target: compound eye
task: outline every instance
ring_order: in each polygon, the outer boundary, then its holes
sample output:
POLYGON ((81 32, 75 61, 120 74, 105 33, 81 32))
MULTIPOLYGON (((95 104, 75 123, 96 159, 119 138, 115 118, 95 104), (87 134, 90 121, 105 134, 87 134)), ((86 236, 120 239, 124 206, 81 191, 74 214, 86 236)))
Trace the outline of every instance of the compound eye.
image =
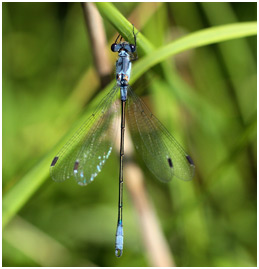
POLYGON ((114 52, 118 51, 117 46, 117 44, 113 43, 111 46, 111 50, 114 52))
POLYGON ((131 44, 129 45, 132 53, 133 53, 137 50, 136 49, 135 45, 131 44))

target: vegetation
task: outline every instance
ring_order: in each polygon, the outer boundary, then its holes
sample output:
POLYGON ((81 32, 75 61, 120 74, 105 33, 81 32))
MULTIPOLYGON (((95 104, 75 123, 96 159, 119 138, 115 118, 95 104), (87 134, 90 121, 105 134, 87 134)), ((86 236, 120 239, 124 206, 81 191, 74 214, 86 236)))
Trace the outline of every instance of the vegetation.
MULTIPOLYGON (((136 154, 134 159, 144 173, 144 186, 169 248, 173 265, 182 266, 257 266, 256 231, 256 152, 256 87, 257 83, 256 66, 256 3, 96 3, 96 7, 102 16, 109 47, 118 32, 132 43, 132 22, 139 31, 137 37, 139 60, 133 63, 132 86, 142 97, 154 113, 191 155, 196 165, 196 174, 192 182, 174 180, 167 185, 156 181, 136 154)), ((68 180, 61 184, 53 182, 49 175, 49 166, 57 151, 89 115, 101 99, 114 84, 113 72, 111 72, 111 83, 102 89, 99 76, 94 64, 91 36, 85 25, 83 10, 79 3, 3 3, 3 226, 3 266, 155 266, 143 239, 143 231, 136 203, 129 188, 124 191, 124 207, 125 247, 123 256, 118 260, 114 255, 114 244, 117 215, 118 175, 118 157, 114 151, 104 168, 92 184, 84 188, 68 180)), ((108 52, 111 65, 115 63, 115 54, 108 52)))

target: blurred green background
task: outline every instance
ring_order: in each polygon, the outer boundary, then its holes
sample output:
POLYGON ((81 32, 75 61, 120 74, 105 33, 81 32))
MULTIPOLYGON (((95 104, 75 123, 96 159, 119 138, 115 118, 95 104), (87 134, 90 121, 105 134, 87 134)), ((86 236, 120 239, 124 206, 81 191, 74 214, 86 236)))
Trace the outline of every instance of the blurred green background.
MULTIPOLYGON (((145 185, 177 266, 257 266, 256 227, 257 221, 256 208, 257 194, 256 173, 256 115, 257 109, 256 36, 232 40, 187 51, 165 61, 167 73, 172 81, 171 88, 159 76, 144 91, 145 101, 155 114, 184 147, 194 160, 197 170, 195 178, 190 182, 174 180, 168 185, 158 182, 140 161, 141 167, 145 174, 145 185)), ((97 90, 101 90, 94 66, 90 42, 80 3, 3 3, 3 39, 3 199, 53 148, 70 129, 87 107, 97 90)), ((125 247, 123 256, 118 260, 114 255, 114 242, 117 217, 118 172, 119 166, 117 154, 113 152, 107 164, 93 183, 86 187, 80 187, 71 180, 61 184, 55 183, 46 172, 51 162, 44 164, 44 180, 35 190, 30 198, 3 229, 3 266, 151 266, 142 242, 135 209, 126 188, 124 198, 125 247)), ((238 22, 256 21, 257 3, 113 3, 126 18, 132 15, 132 22, 155 47, 160 47, 180 37, 208 27, 238 22)), ((103 17, 106 34, 110 45, 117 30, 103 17)), ((21 196, 29 186, 28 182, 21 190, 21 196)), ((111 54, 111 65, 116 59, 111 54)))

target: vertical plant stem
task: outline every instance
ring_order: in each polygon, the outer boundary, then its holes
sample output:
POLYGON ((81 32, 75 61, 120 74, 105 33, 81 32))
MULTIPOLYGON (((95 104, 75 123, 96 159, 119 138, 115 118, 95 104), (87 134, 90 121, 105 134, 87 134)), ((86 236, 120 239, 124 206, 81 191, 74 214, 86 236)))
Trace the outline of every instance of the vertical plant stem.
POLYGON ((86 26, 88 30, 91 42, 92 51, 95 65, 97 71, 99 75, 102 87, 104 87, 108 84, 110 80, 110 76, 112 69, 106 50, 107 46, 107 41, 103 24, 102 19, 97 9, 94 4, 89 2, 84 2, 82 5, 86 26))

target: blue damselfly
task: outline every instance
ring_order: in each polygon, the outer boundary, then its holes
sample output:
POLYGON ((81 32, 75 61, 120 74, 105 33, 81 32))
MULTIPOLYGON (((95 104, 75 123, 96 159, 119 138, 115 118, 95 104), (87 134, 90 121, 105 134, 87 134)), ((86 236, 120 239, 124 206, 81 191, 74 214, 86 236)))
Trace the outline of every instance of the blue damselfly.
POLYGON ((133 28, 134 45, 122 40, 122 37, 118 36, 112 45, 111 50, 118 53, 118 59, 116 63, 116 85, 102 100, 95 111, 74 135, 64 146, 54 158, 50 167, 50 172, 54 181, 63 181, 69 178, 73 178, 77 181, 79 185, 86 185, 91 182, 96 177, 111 154, 115 138, 116 128, 116 121, 121 111, 120 161, 119 180, 119 194, 118 217, 115 245, 115 253, 118 258, 122 255, 123 245, 122 203, 123 185, 123 168, 124 146, 125 118, 126 104, 127 102, 127 117, 133 141, 137 150, 152 173, 162 182, 168 182, 174 177, 184 180, 191 180, 194 175, 195 167, 191 158, 183 149, 157 118, 153 115, 147 107, 142 101, 131 89, 129 85, 131 72, 132 62, 137 59, 137 44, 136 35, 133 28), (119 108, 118 101, 118 92, 120 89, 121 110, 119 108))

